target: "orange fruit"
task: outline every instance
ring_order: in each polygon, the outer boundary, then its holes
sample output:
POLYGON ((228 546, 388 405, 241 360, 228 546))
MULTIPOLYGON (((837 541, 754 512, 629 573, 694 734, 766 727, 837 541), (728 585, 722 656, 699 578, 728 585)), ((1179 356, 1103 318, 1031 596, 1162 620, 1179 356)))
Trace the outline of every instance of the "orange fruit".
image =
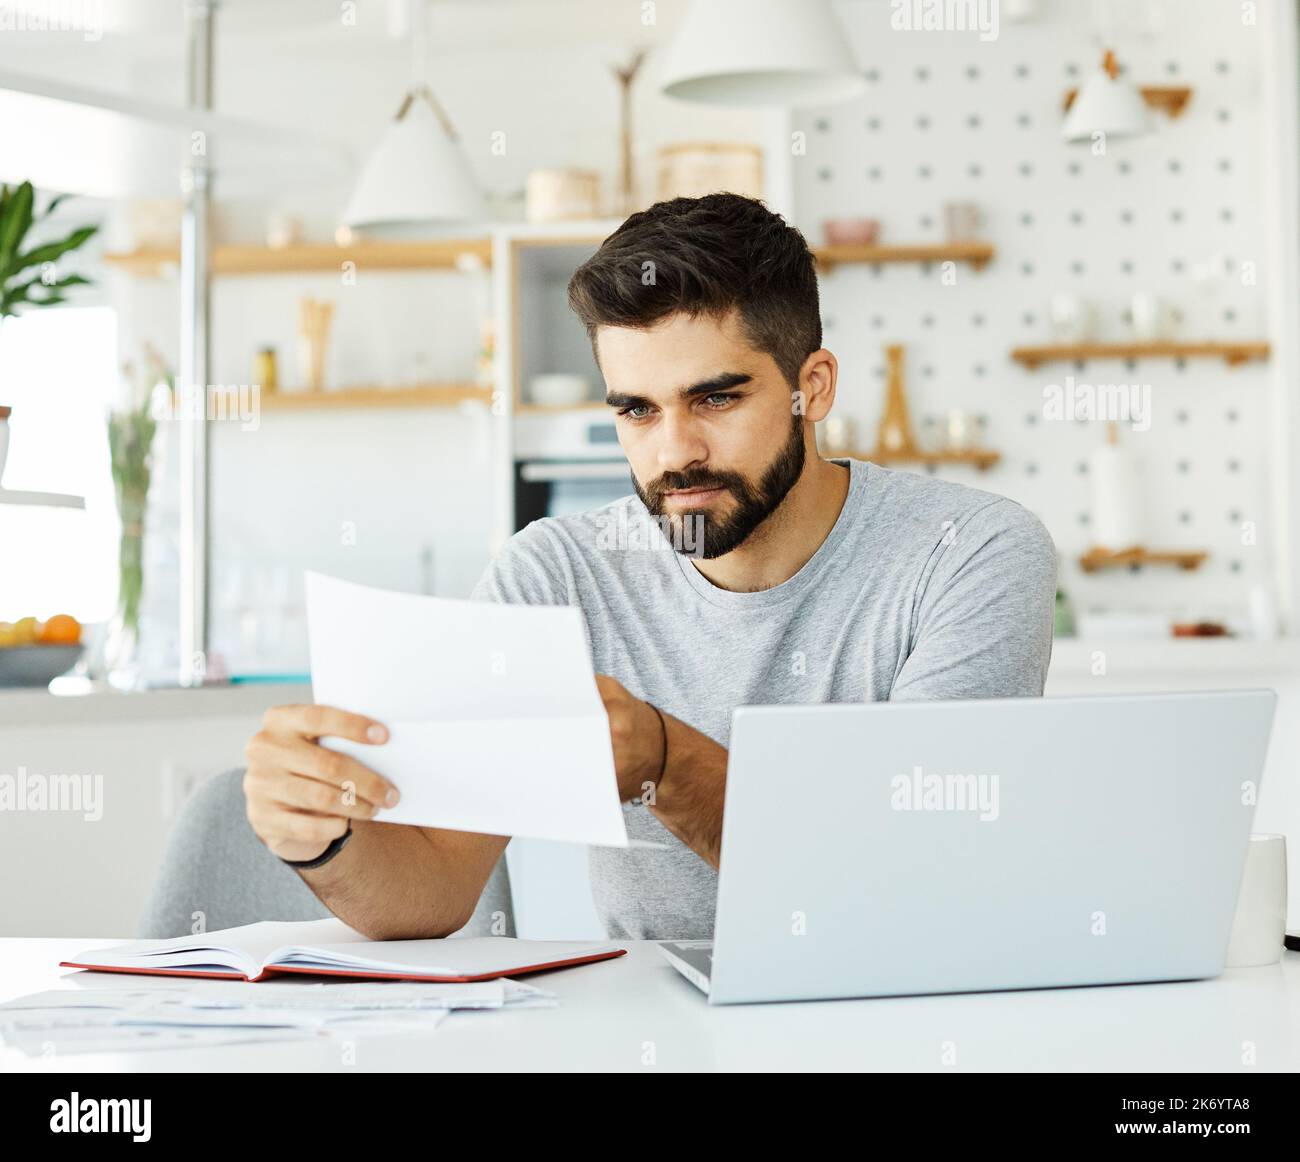
POLYGON ((43 644, 57 644, 74 645, 80 643, 82 628, 80 623, 70 615, 58 614, 45 621, 40 631, 38 641, 43 644))

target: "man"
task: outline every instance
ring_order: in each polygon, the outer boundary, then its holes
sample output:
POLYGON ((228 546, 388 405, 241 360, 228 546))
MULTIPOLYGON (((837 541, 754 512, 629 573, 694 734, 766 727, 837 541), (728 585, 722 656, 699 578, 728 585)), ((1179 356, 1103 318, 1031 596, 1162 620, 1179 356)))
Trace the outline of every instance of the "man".
MULTIPOLYGON (((706 938, 712 935, 731 711, 740 705, 1042 695, 1050 653, 1055 585, 1055 550, 1042 524, 1019 505, 990 493, 855 461, 828 461, 818 456, 813 425, 830 413, 836 393, 837 359, 823 347, 814 261, 802 236, 758 202, 728 193, 663 202, 630 217, 572 277, 569 300, 591 337, 637 494, 593 513, 537 521, 514 537, 478 584, 477 599, 578 606, 583 612, 611 732, 619 788, 631 837, 668 843, 664 848, 592 849, 590 865, 595 902, 612 938, 706 938), (654 521, 650 538, 619 533, 654 521)), ((383 743, 383 726, 333 707, 274 708, 249 746, 245 786, 250 823, 272 852, 287 860, 314 864, 300 873, 333 913, 377 939, 447 935, 466 924, 507 838, 366 822, 395 790, 367 767, 315 744, 325 734, 383 743), (355 803, 339 790, 355 783, 355 803)), ((816 772, 790 770, 790 796, 819 794, 816 772)))

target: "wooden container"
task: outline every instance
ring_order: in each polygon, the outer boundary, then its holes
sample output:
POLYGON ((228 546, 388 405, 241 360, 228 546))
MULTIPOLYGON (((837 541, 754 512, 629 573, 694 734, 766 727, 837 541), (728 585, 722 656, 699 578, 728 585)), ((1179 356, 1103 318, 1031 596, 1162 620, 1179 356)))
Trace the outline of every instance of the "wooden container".
POLYGON ((594 219, 600 217, 600 175, 593 171, 573 169, 544 169, 531 171, 526 180, 526 220, 531 223, 539 223, 594 219))
POLYGON ((657 199, 664 200, 679 197, 696 197, 715 192, 729 192, 760 199, 763 193, 762 151, 758 146, 742 143, 713 143, 703 142, 663 146, 657 152, 657 199))

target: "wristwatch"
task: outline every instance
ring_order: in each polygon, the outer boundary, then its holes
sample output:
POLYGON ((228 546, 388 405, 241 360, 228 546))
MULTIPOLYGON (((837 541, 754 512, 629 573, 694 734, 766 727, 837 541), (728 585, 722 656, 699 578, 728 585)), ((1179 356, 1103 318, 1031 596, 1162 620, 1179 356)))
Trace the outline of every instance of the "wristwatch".
POLYGON ((349 820, 347 830, 341 835, 332 840, 328 846, 316 857, 310 860, 295 861, 281 858, 283 862, 292 867, 304 869, 316 868, 330 861, 340 852, 352 835, 352 829, 351 820, 349 820))

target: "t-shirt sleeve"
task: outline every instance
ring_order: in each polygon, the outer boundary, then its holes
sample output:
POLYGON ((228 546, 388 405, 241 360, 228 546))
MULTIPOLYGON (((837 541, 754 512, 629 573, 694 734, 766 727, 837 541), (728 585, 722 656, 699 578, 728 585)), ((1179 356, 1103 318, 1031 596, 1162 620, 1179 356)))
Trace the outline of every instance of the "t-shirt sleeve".
MULTIPOLYGON (((565 551, 561 534, 548 527, 549 522, 544 520, 530 525, 510 538, 499 554, 488 566, 471 593, 471 600, 513 604, 548 605, 571 605, 582 609, 573 568, 565 551)), ((594 658, 592 634, 584 611, 582 625, 588 653, 594 658)))
POLYGON ((930 700, 1038 696, 1043 693, 1050 661, 1056 585, 1056 551, 1050 536, 1040 521, 1020 505, 1001 498, 981 508, 963 522, 950 527, 937 548, 914 610, 910 650, 893 683, 890 700, 930 700))
POLYGON ((535 523, 511 537, 494 560, 487 567, 471 593, 471 600, 516 604, 537 604, 548 605, 571 604, 568 580, 551 536, 535 523))

